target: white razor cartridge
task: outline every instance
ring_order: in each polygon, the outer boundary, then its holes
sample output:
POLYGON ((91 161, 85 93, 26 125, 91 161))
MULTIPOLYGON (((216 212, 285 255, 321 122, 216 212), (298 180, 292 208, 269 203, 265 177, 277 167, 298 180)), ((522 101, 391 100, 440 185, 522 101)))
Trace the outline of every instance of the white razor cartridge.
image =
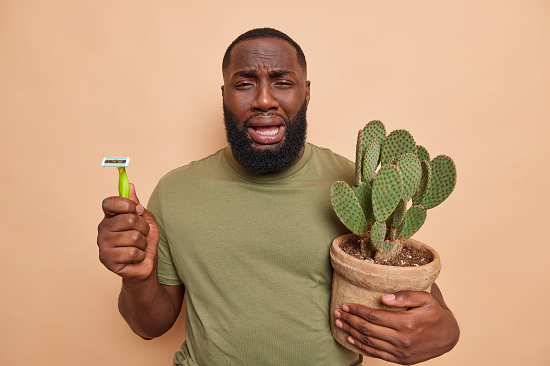
POLYGON ((128 157, 106 157, 103 159, 102 166, 105 167, 127 167, 129 164, 130 158, 128 157))

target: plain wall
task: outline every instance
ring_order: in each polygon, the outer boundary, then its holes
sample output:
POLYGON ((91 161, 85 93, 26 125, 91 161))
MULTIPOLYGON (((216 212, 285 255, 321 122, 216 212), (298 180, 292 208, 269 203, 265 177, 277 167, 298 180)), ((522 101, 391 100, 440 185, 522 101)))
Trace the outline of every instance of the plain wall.
MULTIPOLYGON (((307 57, 311 94, 308 141, 354 159, 356 132, 372 119, 383 120, 388 130, 406 128, 433 156, 444 153, 454 158, 458 169, 458 185, 446 203, 430 211, 425 225, 414 237, 439 251, 444 266, 437 282, 461 326, 461 340, 453 351, 426 365, 550 365, 547 258, 549 249, 546 232, 549 216, 547 145, 550 117, 550 4, 546 1, 291 1, 161 1, 1 0, 0 5, 0 241, 0 365, 169 365, 184 336, 183 312, 174 328, 157 340, 143 341, 131 332, 116 309, 120 280, 99 262, 96 241, 102 198, 117 194, 117 171, 100 167, 104 156, 131 156, 128 175, 145 203, 160 177, 172 169, 208 155, 225 146, 221 104, 221 58, 232 40, 250 28, 269 26, 285 31, 301 45, 307 57)), ((385 362, 375 360, 364 364, 380 365, 385 362)))

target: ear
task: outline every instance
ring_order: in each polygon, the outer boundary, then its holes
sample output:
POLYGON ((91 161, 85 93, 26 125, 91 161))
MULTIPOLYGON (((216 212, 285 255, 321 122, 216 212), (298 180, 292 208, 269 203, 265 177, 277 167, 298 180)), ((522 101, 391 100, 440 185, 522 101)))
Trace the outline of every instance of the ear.
POLYGON ((306 101, 307 105, 309 105, 310 95, 310 86, 311 82, 308 80, 306 82, 306 101))

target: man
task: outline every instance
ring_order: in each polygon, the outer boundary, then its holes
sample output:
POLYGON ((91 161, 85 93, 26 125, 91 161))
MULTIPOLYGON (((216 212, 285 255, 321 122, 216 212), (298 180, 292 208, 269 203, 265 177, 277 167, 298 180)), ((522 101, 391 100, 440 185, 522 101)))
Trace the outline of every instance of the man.
MULTIPOLYGON (((342 365, 356 364, 358 356, 335 342, 331 337, 328 310, 332 275, 328 253, 331 241, 346 230, 332 211, 329 195, 330 185, 337 180, 353 181, 354 167, 349 160, 305 142, 307 106, 310 98, 310 83, 307 78, 305 57, 300 47, 286 35, 273 29, 263 28, 244 33, 229 46, 222 64, 224 83, 222 90, 225 125, 230 146, 205 159, 174 170, 162 178, 152 194, 147 211, 139 202, 132 184, 130 199, 111 197, 102 201, 105 217, 97 229, 101 263, 123 278, 118 308, 133 331, 146 340, 160 336, 174 324, 180 312, 185 290, 187 294, 186 340, 174 357, 174 365, 342 365)), ((459 332, 457 322, 445 305, 438 287, 434 285, 431 293, 407 292, 382 296, 382 301, 390 306, 410 307, 409 311, 393 312, 373 309, 355 304, 347 304, 335 312, 336 324, 350 334, 349 341, 374 356, 393 362, 411 364, 436 357, 450 350, 457 343, 459 332)))

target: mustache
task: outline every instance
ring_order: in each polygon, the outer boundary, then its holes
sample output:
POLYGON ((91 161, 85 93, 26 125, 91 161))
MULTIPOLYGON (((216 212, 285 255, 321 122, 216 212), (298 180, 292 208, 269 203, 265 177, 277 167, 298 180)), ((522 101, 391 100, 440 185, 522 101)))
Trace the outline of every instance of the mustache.
POLYGON ((288 119, 281 114, 274 112, 261 112, 251 115, 244 120, 243 125, 244 126, 246 126, 251 119, 260 116, 277 116, 284 120, 285 124, 287 125, 291 124, 290 123, 289 119, 288 119))

